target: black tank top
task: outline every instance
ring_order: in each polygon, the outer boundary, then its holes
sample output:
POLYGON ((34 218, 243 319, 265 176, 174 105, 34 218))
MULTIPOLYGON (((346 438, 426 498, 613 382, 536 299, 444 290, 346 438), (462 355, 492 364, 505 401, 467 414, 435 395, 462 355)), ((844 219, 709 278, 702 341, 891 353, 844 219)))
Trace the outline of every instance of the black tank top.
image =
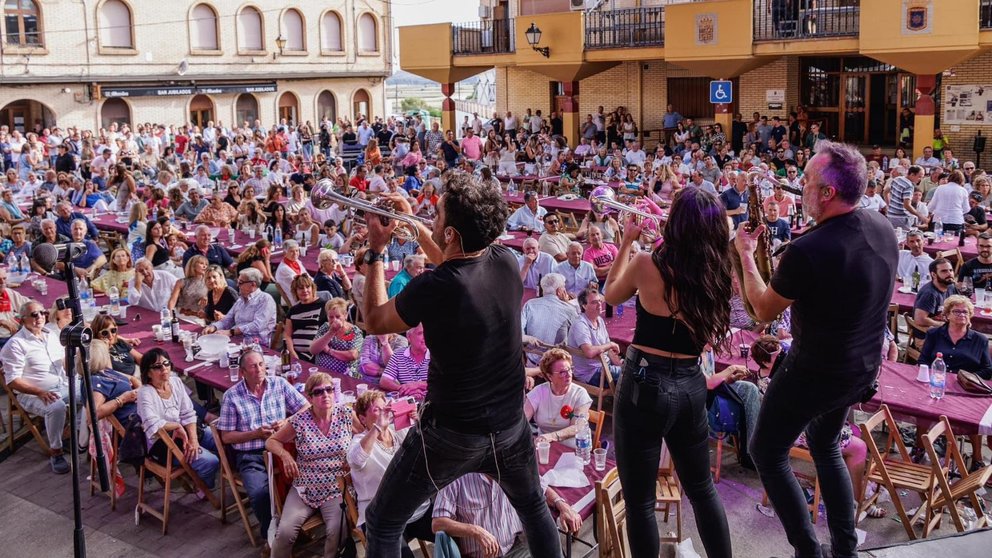
POLYGON ((674 353, 689 355, 699 355, 702 351, 702 347, 693 342, 689 329, 683 321, 671 316, 659 316, 650 313, 642 306, 638 297, 636 301, 636 325, 632 343, 641 346, 674 353))

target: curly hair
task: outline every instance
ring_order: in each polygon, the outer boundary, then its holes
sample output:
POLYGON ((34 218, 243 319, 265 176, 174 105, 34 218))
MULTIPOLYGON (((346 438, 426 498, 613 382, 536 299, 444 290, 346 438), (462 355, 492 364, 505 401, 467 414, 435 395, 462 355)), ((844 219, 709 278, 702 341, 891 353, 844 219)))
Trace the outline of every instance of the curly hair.
POLYGON ((691 186, 682 190, 675 196, 664 232, 664 243, 653 251, 652 259, 664 281, 664 298, 673 316, 677 314, 687 326, 694 344, 700 347, 708 343, 723 345, 727 343, 725 338, 730 325, 730 301, 732 294, 729 227, 725 208, 716 196, 691 186))
POLYGON ((764 367, 770 364, 772 355, 781 350, 781 345, 779 341, 775 336, 769 335, 761 335, 751 344, 750 353, 755 363, 761 367, 764 367))
POLYGON ((546 379, 550 378, 551 370, 551 366, 555 363, 562 360, 567 362, 571 365, 573 360, 571 355, 567 350, 555 347, 543 353, 538 365, 542 376, 546 379))
POLYGON ((454 228, 462 238, 462 249, 466 252, 475 252, 488 246, 503 233, 508 217, 508 207, 500 190, 485 187, 471 175, 463 172, 450 172, 445 175, 445 181, 443 201, 445 216, 445 224, 454 228))

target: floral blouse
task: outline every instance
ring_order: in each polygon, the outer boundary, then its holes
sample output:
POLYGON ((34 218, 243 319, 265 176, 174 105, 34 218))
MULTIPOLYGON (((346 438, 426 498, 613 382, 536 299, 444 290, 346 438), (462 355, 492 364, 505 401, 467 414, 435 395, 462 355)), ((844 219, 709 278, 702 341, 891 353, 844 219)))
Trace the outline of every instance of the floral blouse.
MULTIPOLYGON (((322 352, 316 356, 316 365, 329 369, 337 373, 357 378, 361 377, 359 370, 360 358, 347 362, 342 361, 325 352, 322 352)), ((327 348, 339 351, 350 351, 354 350, 361 351, 364 339, 362 332, 355 326, 348 324, 349 331, 333 336, 327 348)), ((325 323, 319 327, 315 335, 319 337, 325 335, 329 329, 329 324, 325 323)))
POLYGON ((347 471, 347 453, 352 440, 352 413, 350 405, 337 405, 332 409, 331 422, 327 436, 321 432, 310 409, 291 418, 290 421, 296 433, 295 439, 299 474, 293 484, 301 499, 312 508, 318 508, 329 499, 341 497, 337 479, 347 471))

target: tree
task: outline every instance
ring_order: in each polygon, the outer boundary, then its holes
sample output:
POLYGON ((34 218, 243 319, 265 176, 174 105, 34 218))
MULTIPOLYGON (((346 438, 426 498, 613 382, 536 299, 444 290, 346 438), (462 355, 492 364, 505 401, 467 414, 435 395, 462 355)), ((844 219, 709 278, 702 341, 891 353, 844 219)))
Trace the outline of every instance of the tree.
POLYGON ((401 109, 404 113, 413 110, 425 110, 429 108, 427 103, 424 99, 417 97, 406 97, 401 102, 401 109))

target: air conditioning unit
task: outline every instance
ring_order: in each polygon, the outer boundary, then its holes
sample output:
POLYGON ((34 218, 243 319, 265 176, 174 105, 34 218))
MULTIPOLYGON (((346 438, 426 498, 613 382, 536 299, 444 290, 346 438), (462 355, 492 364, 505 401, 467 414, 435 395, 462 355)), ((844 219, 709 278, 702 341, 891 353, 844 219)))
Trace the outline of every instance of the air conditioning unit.
POLYGON ((597 5, 601 3, 599 0, 570 0, 570 11, 583 11, 591 9, 594 9, 597 5))
POLYGON ((488 19, 492 17, 492 7, 487 5, 480 5, 479 7, 478 14, 480 19, 488 19))

